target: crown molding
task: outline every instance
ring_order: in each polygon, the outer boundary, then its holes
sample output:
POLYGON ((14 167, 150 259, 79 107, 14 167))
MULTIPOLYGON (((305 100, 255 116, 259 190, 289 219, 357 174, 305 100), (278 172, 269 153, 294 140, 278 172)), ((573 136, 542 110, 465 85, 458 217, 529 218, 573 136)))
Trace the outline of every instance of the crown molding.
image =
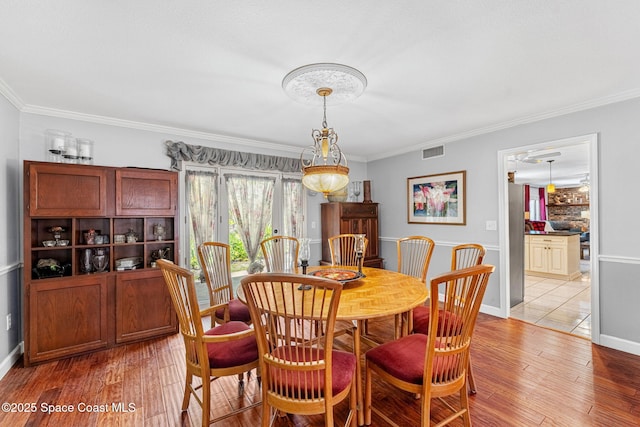
POLYGON ((554 110, 527 116, 504 122, 436 139, 430 140, 414 146, 397 150, 385 152, 378 155, 367 157, 366 161, 378 160, 415 151, 434 146, 453 142, 513 127, 524 124, 543 120, 607 105, 640 97, 640 89, 634 89, 616 94, 580 103, 554 110))
MULTIPOLYGON (((303 147, 295 147, 288 145, 272 143, 264 141, 222 135, 206 132, 196 131, 187 129, 127 120, 103 116, 37 106, 31 105, 24 105, 21 111, 25 113, 35 114, 88 122, 107 125, 147 131, 191 138, 195 138, 204 140, 226 144, 236 145, 270 151, 274 150, 284 152, 294 153, 299 156, 303 147)), ((363 162, 366 162, 366 158, 360 157, 349 156, 351 160, 363 162)))
POLYGON ((20 111, 24 108, 25 104, 22 100, 7 84, 4 80, 0 78, 0 92, 14 107, 20 111))
MULTIPOLYGON (((212 133, 114 118, 30 105, 26 105, 11 89, 4 81, 0 78, 0 92, 17 108, 22 112, 115 126, 199 139, 228 144, 238 145, 263 150, 273 150, 299 154, 302 148, 256 140, 222 135, 212 133)), ((508 121, 431 140, 409 147, 366 157, 349 155, 350 160, 366 163, 411 152, 436 145, 449 143, 525 124, 624 101, 640 97, 640 89, 631 90, 558 109, 523 117, 508 121)))

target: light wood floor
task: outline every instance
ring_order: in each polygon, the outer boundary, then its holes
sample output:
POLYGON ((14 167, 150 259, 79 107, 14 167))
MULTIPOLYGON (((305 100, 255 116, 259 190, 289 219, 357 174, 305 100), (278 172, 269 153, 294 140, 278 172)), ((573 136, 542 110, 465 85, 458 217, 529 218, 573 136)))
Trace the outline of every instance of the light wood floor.
MULTIPOLYGON (((472 357, 479 393, 471 398, 471 418, 475 426, 640 426, 640 357, 596 346, 582 338, 546 329, 514 319, 501 319, 481 314, 474 337, 472 357)), ((200 409, 193 399, 188 412, 183 415, 180 411, 183 388, 183 344, 179 334, 29 368, 15 367, 0 381, 0 400, 18 405, 35 404, 36 412, 0 413, 0 426, 199 426, 201 421, 200 409), (74 412, 45 414, 42 405, 72 405, 74 412), (87 409, 81 405, 106 405, 110 412, 79 412, 87 409), (116 413, 112 404, 120 404, 133 411, 116 413)), ((419 405, 413 396, 377 382, 374 386, 374 406, 403 426, 419 426, 419 405)), ((238 398, 236 378, 223 378, 215 383, 212 412, 215 417, 260 397, 254 375, 243 397, 238 398)), ((261 411, 257 408, 214 425, 218 426, 258 426, 261 411)), ((291 416, 277 421, 278 426, 323 426, 323 416, 291 416)), ((388 339, 392 336, 393 320, 370 321, 370 331, 388 339)), ((337 425, 343 424, 348 406, 345 401, 336 409, 337 425)), ((441 404, 435 404, 433 419, 440 418, 445 413, 441 404)), ((373 425, 386 426, 385 422, 374 413, 373 425)))

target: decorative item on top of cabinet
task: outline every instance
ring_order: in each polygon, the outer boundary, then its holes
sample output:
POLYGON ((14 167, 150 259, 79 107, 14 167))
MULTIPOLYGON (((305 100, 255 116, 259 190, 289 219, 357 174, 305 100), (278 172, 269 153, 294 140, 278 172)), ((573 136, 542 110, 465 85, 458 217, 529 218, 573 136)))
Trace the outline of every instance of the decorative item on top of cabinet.
POLYGON ((179 257, 177 173, 168 171, 24 161, 24 264, 26 273, 23 278, 25 366, 115 346, 119 344, 177 332, 176 316, 161 271, 149 267, 154 256, 159 254, 177 263, 179 257), (158 224, 164 229, 164 239, 160 241, 153 228, 158 224), (126 241, 127 232, 136 238, 126 241), (46 247, 44 241, 54 242, 46 247))
POLYGON ((367 238, 369 242, 364 257, 363 265, 367 267, 383 268, 383 260, 379 255, 378 216, 378 203, 333 202, 321 204, 322 250, 322 255, 321 264, 331 264, 331 256, 328 242, 328 238, 340 234, 364 234, 367 238))

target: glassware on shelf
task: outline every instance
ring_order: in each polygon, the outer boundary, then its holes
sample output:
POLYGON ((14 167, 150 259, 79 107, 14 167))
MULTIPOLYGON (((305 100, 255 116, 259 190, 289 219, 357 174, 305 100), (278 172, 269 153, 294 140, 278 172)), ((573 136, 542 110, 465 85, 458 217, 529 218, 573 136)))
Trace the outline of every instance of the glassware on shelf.
POLYGON ((77 148, 77 162, 81 164, 89 164, 89 165, 93 164, 93 146, 94 142, 92 140, 84 138, 76 138, 77 148))
POLYGON ((80 271, 84 273, 89 273, 93 271, 93 263, 92 259, 93 255, 93 250, 91 249, 85 249, 81 252, 80 259, 80 271))
POLYGON ((136 243, 138 239, 138 235, 131 227, 127 233, 125 233, 126 243, 136 243))
POLYGON ((65 141, 65 145, 64 152, 62 155, 64 163, 68 163, 73 164, 78 163, 78 150, 77 143, 76 139, 72 137, 68 137, 65 141))
POLYGON ((103 272, 107 270, 109 259, 106 249, 102 248, 97 248, 93 250, 92 260, 92 264, 96 272, 103 272))
POLYGON ((60 163, 63 162, 63 156, 66 152, 67 140, 71 138, 71 133, 58 130, 50 129, 45 131, 46 157, 47 161, 60 163))
POLYGON ((153 228, 153 233, 157 241, 161 241, 165 240, 166 236, 166 228, 161 224, 155 224, 153 228))
POLYGON ((352 184, 354 198, 354 202, 358 202, 358 197, 361 193, 361 185, 360 181, 354 181, 352 184))
POLYGON ((59 226, 53 226, 48 229, 48 230, 53 236, 55 240, 55 244, 57 247, 62 236, 61 235, 65 230, 63 227, 59 226))

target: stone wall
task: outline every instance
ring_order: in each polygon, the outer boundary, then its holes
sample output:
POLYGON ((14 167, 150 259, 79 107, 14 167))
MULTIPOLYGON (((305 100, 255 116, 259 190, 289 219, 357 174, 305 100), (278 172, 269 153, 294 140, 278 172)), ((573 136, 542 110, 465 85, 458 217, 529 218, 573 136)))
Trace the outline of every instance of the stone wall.
POLYGON ((557 188, 555 193, 549 195, 548 218, 551 221, 561 222, 564 228, 589 230, 589 218, 582 218, 582 212, 589 212, 589 192, 579 192, 579 187, 573 188, 557 188))

